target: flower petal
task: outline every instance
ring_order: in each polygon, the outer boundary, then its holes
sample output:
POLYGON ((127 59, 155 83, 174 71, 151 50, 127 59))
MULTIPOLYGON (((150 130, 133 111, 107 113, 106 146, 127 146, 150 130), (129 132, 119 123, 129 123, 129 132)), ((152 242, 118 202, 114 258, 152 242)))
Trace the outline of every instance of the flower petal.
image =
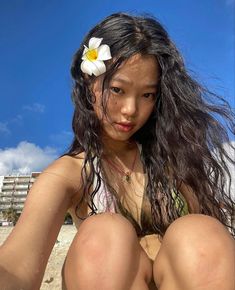
POLYGON ((106 67, 103 61, 97 60, 92 63, 94 67, 92 68, 93 72, 94 75, 97 76, 98 76, 104 73, 105 71, 106 73, 106 67))
POLYGON ((92 75, 94 66, 93 63, 88 60, 84 60, 81 64, 81 69, 83 73, 86 73, 91 76, 92 75))
POLYGON ((89 49, 85 46, 84 45, 84 50, 82 56, 82 60, 86 60, 87 59, 86 54, 86 53, 88 50, 89 49))
POLYGON ((112 58, 109 46, 105 44, 103 45, 101 45, 98 49, 98 56, 97 60, 107 60, 112 58))
POLYGON ((100 45, 103 39, 104 38, 100 38, 92 37, 89 41, 89 49, 97 49, 100 45))

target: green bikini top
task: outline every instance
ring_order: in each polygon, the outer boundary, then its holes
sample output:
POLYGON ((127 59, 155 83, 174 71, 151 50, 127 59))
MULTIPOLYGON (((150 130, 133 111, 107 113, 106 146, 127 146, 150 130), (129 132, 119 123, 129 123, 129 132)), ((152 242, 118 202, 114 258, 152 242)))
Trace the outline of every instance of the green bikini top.
MULTIPOLYGON (((143 199, 141 211, 140 222, 137 222, 131 214, 126 212, 123 208, 122 206, 119 210, 119 208, 116 208, 116 212, 118 212, 125 216, 132 224, 134 227, 139 238, 146 236, 146 235, 157 234, 156 231, 153 226, 152 220, 151 209, 151 205, 149 200, 145 193, 143 199)), ((181 216, 187 215, 189 213, 188 206, 188 205, 183 195, 179 192, 178 196, 174 190, 172 190, 172 197, 174 198, 175 202, 175 206, 179 209, 183 202, 183 208, 181 211, 181 216)))
MULTIPOLYGON (((142 205, 141 212, 140 222, 137 222, 132 215, 125 210, 121 205, 121 209, 116 208, 116 212, 119 212, 127 218, 133 225, 136 230, 137 234, 138 237, 142 237, 146 235, 155 234, 156 234, 156 229, 155 231, 152 222, 151 205, 146 193, 144 193, 142 205)), ((172 190, 172 197, 174 198, 175 202, 175 207, 179 209, 183 202, 183 208, 181 211, 181 216, 187 215, 189 212, 188 206, 187 202, 182 194, 178 191, 178 194, 176 194, 176 190, 172 190)), ((137 144, 141 154, 142 151, 142 145, 137 143, 137 144)))

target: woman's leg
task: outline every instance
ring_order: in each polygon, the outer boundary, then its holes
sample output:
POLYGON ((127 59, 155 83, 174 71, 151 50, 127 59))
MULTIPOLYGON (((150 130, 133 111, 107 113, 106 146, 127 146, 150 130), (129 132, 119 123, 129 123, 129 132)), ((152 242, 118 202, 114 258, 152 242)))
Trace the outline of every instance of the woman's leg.
POLYGON ((68 290, 88 290, 92 289, 103 290, 148 290, 148 284, 152 277, 152 263, 140 245, 134 228, 128 220, 119 214, 113 214, 105 213, 87 218, 82 224, 71 245, 67 255, 64 267, 64 278, 66 286, 68 290))
POLYGON ((154 262, 153 269, 154 279, 160 290, 216 290, 235 290, 235 245, 234 240, 224 226, 217 220, 211 217, 199 214, 191 214, 178 219, 169 226, 164 236, 160 250, 154 262))

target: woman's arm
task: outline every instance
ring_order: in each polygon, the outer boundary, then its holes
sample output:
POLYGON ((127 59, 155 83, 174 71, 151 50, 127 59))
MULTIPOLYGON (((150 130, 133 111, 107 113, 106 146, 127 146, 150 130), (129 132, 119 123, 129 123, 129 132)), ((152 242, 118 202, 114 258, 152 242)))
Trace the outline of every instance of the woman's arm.
POLYGON ((79 197, 78 185, 80 184, 82 160, 66 156, 57 160, 44 171, 40 175, 35 182, 29 193, 22 213, 15 227, 5 242, 0 249, 0 273, 1 289, 12 290, 20 289, 29 290, 34 290, 39 289, 42 280, 49 256, 54 245, 65 216, 67 210, 71 207, 73 200, 79 197), (9 283, 13 284, 10 287, 9 283))

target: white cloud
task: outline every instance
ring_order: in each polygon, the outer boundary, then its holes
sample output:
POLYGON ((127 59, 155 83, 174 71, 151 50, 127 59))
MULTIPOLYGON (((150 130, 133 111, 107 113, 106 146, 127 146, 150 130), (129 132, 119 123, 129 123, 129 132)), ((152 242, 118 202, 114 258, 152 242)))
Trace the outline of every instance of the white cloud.
POLYGON ((19 114, 14 117, 4 122, 0 122, 0 133, 5 135, 9 135, 11 134, 11 130, 12 124, 17 125, 15 124, 20 125, 24 124, 23 123, 23 116, 19 114))
POLYGON ((41 104, 37 103, 33 103, 32 105, 25 105, 24 104, 23 109, 26 110, 33 112, 40 113, 44 113, 45 109, 45 106, 41 104))
POLYGON ((9 127, 8 129, 8 124, 5 122, 6 123, 0 122, 0 133, 6 134, 10 134, 11 133, 9 127))
POLYGON ((51 162, 56 159, 58 154, 56 149, 51 147, 40 148, 40 147, 32 143, 25 141, 23 141, 18 144, 18 146, 14 148, 10 148, 0 149, 0 175, 5 175, 14 173, 18 173, 23 174, 30 173, 33 171, 41 171, 51 162))
POLYGON ((17 115, 16 116, 9 120, 9 123, 23 124, 23 116, 19 114, 17 115))

